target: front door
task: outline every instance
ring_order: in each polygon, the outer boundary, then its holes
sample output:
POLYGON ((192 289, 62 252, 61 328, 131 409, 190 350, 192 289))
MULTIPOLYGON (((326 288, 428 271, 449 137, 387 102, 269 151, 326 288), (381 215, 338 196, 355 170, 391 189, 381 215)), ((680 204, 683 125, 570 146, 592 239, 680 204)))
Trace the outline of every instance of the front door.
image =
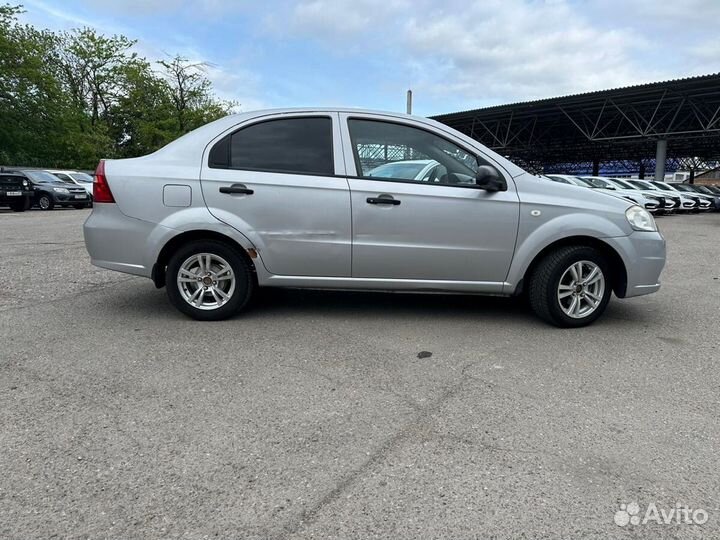
POLYGON ((374 278, 485 282, 489 290, 501 290, 512 259, 518 226, 518 199, 513 182, 508 178, 508 192, 488 192, 475 187, 475 173, 479 164, 485 164, 483 158, 436 133, 405 124, 348 114, 342 117, 347 123, 344 129, 346 144, 352 151, 352 158, 346 153, 346 161, 355 162, 356 176, 348 179, 351 193, 353 236, 352 278, 374 278))

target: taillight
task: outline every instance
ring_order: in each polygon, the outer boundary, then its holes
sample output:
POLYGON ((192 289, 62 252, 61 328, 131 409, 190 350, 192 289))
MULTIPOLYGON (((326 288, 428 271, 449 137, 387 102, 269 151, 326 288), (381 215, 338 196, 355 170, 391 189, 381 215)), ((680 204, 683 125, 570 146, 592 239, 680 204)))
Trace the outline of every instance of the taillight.
POLYGON ((114 203, 115 201, 105 175, 105 161, 101 160, 98 165, 94 174, 93 189, 93 200, 97 203, 114 203))

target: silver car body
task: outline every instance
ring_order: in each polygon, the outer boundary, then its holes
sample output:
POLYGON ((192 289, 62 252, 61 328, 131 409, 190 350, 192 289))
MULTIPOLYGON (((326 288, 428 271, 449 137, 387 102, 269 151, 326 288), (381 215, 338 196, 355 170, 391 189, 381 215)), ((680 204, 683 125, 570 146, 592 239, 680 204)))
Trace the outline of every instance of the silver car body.
POLYGON ((631 297, 659 290, 659 276, 665 262, 665 243, 660 233, 634 231, 624 215, 631 202, 601 193, 586 194, 573 186, 552 183, 531 174, 467 136, 430 119, 399 114, 347 109, 282 109, 232 115, 203 126, 150 155, 137 158, 105 161, 105 174, 116 204, 96 203, 83 229, 93 265, 151 278, 163 248, 176 239, 199 234, 217 234, 238 244, 252 256, 259 286, 465 292, 506 295, 518 293, 530 264, 549 246, 575 238, 600 242, 613 250, 622 264, 626 282, 615 286, 617 296, 631 297), (507 191, 492 192, 449 185, 392 182, 358 176, 347 124, 349 117, 416 126, 462 146, 496 167, 507 181, 507 191), (213 143, 242 126, 267 119, 309 115, 330 117, 333 125, 334 174, 321 176, 209 168, 208 155, 213 143), (218 189, 238 182, 254 190, 253 196, 227 196, 218 189), (387 195, 403 200, 400 206, 366 205, 366 198, 387 195))

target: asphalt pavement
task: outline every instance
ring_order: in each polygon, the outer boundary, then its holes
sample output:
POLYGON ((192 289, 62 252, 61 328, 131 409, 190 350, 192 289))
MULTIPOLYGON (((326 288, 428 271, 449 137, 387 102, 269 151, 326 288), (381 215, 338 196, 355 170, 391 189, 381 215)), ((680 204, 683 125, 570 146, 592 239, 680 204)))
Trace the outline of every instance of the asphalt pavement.
POLYGON ((668 242, 668 262, 658 294, 627 300, 613 299, 604 317, 591 327, 575 330, 555 329, 536 319, 521 300, 458 296, 268 290, 258 295, 251 310, 228 321, 201 324, 182 316, 149 280, 92 268, 82 240, 82 223, 89 211, 62 210, 16 214, 2 209, 0 219, 0 538, 383 538, 719 538, 720 527, 720 214, 663 217, 658 220, 668 242), (679 505, 706 512, 704 524, 641 522, 652 505, 666 514, 679 505))

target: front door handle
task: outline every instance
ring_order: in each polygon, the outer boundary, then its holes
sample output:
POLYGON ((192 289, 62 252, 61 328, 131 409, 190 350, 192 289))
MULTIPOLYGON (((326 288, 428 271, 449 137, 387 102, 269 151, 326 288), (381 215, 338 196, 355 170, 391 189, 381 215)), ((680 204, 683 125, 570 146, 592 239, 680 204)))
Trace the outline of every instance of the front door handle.
POLYGON ((366 199, 368 204, 373 204, 377 205, 379 204, 396 205, 400 205, 401 201, 393 198, 389 196, 374 197, 376 198, 370 197, 366 199))
POLYGON ((219 188, 219 192, 225 194, 239 194, 252 195, 254 192, 254 190, 248 188, 243 184, 234 184, 230 186, 223 186, 219 188))

